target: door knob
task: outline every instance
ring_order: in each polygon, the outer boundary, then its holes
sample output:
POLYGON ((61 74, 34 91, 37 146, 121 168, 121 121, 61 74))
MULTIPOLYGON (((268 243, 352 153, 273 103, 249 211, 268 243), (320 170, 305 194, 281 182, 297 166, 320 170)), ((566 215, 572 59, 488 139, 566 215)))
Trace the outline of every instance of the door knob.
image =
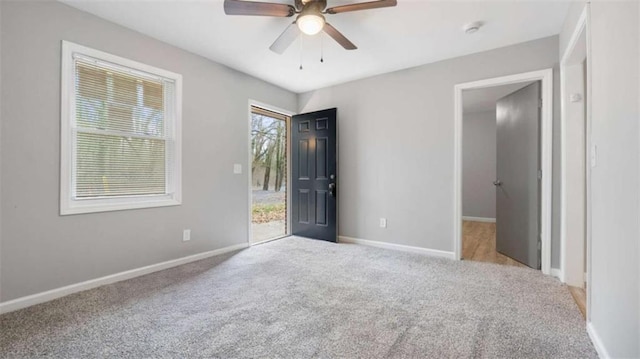
POLYGON ((332 197, 336 197, 336 184, 334 183, 330 183, 328 187, 329 193, 332 197))
POLYGON ((499 180, 495 180, 497 181, 493 181, 493 185, 496 186, 501 186, 502 184, 503 183, 499 180))

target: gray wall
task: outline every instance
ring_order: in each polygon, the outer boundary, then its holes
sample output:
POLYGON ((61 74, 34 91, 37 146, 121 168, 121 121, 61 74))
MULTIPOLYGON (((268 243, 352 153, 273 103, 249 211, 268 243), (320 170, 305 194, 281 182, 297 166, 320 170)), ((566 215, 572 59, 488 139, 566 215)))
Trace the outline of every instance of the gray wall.
MULTIPOLYGON (((592 143, 598 147, 597 167, 592 168, 591 185, 592 202, 591 235, 591 281, 588 285, 591 293, 591 326, 611 357, 640 358, 640 138, 640 6, 637 1, 613 2, 593 1, 591 5, 591 63, 592 67, 591 128, 592 143)), ((564 51, 584 4, 577 3, 572 5, 561 36, 561 55, 564 51)))
POLYGON ((1 203, 2 223, 0 300, 4 301, 151 264, 246 242, 248 218, 248 176, 232 174, 233 163, 242 163, 245 173, 248 166, 248 99, 253 99, 295 112, 297 105, 296 95, 187 52, 57 2, 13 2, 1 1, 1 87, 2 109, 1 152, 2 176, 1 203), (59 216, 59 189, 60 75, 61 40, 67 40, 172 71, 183 75, 183 206, 67 216, 59 216), (192 241, 181 242, 183 228, 192 228, 192 241))
MULTIPOLYGON (((443 61, 301 94, 299 98, 299 109, 304 112, 331 107, 338 107, 339 137, 340 235, 453 252, 453 154, 454 84, 548 68, 558 69, 558 37, 555 36, 512 46, 443 61), (388 229, 378 228, 379 217, 388 217, 388 229)), ((559 178, 554 174, 552 245, 552 267, 559 267, 559 178)), ((559 84, 557 70, 554 74, 555 87, 554 116, 554 147, 559 149, 559 84)), ((554 170, 559 170, 560 154, 558 150, 554 154, 554 170)))
POLYGON ((462 186, 462 210, 463 216, 471 217, 496 218, 496 195, 495 188, 492 183, 496 178, 496 163, 497 159, 496 152, 496 112, 494 111, 463 113, 463 138, 462 165, 463 169, 462 186))
MULTIPOLYGON (((1 204, 2 200, 2 164, 2 129, 3 125, 2 114, 2 102, 3 102, 1 94, 2 74, 1 69, 0 71, 0 300, 1 302, 2 289, 1 291, 2 269, 2 206, 1 204)), ((0 3, 0 68, 2 68, 2 38, 1 33, 2 25, 2 7, 0 3)))

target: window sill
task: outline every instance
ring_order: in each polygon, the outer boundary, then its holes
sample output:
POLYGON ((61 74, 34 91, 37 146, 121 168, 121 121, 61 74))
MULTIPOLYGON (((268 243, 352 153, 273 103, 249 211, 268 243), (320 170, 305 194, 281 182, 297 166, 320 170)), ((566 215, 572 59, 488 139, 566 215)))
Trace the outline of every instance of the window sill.
POLYGON ((93 199, 69 201, 61 206, 60 211, 60 216, 79 214, 96 213, 103 212, 150 208, 181 205, 181 201, 170 196, 166 196, 158 197, 154 196, 149 198, 134 198, 102 199, 93 199))

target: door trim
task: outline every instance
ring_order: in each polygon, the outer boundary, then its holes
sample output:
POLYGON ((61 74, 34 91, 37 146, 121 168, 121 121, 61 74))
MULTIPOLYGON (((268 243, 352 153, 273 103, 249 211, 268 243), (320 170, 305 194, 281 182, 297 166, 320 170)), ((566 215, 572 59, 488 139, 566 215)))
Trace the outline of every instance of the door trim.
POLYGON ((541 193, 541 269, 543 274, 549 275, 551 270, 550 266, 551 260, 552 184, 553 116, 553 69, 542 70, 481 80, 454 85, 454 195, 453 214, 454 220, 453 239, 455 258, 461 261, 462 251, 462 122, 463 114, 462 94, 463 90, 478 89, 502 85, 533 81, 541 81, 542 98, 541 155, 542 176, 541 193))
POLYGON ((572 255, 571 251, 567 250, 567 208, 568 204, 566 194, 567 178, 566 180, 567 134, 566 123, 568 115, 567 88, 567 67, 573 64, 574 56, 579 52, 584 52, 587 66, 585 83, 586 87, 585 138, 585 165, 586 171, 585 176, 586 196, 585 201, 586 213, 585 224, 586 247, 584 253, 586 257, 585 280, 587 284, 587 292, 586 317, 587 327, 591 322, 590 311, 591 303, 591 254, 591 164, 589 159, 592 145, 591 132, 591 91, 590 20, 590 4, 586 3, 574 28, 566 49, 562 56, 560 63, 561 107, 561 214, 560 221, 561 229, 560 238, 561 244, 560 267, 560 280, 564 283, 570 270, 567 266, 568 257, 572 255), (583 35, 585 40, 584 49, 579 42, 583 35))
POLYGON ((291 232, 291 150, 291 132, 290 119, 296 112, 279 108, 253 99, 249 99, 247 110, 247 148, 247 165, 245 166, 247 182, 247 191, 248 195, 247 208, 248 219, 247 224, 247 236, 246 241, 249 246, 265 243, 280 238, 276 238, 257 243, 251 243, 252 235, 252 178, 251 167, 252 159, 251 136, 252 106, 258 107, 285 115, 290 117, 286 124, 287 134, 287 146, 286 150, 287 164, 287 227, 285 237, 290 236, 291 232))

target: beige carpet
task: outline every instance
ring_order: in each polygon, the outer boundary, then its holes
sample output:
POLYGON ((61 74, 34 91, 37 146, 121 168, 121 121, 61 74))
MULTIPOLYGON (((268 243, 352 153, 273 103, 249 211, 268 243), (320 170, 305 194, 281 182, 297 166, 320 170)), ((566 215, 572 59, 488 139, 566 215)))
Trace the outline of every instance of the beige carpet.
POLYGON ((7 358, 318 358, 574 358, 597 357, 585 331, 585 323, 566 287, 534 270, 467 261, 460 262, 356 245, 330 243, 297 238, 288 238, 261 245, 239 252, 205 260, 69 296, 58 300, 0 316, 0 357, 7 358))

